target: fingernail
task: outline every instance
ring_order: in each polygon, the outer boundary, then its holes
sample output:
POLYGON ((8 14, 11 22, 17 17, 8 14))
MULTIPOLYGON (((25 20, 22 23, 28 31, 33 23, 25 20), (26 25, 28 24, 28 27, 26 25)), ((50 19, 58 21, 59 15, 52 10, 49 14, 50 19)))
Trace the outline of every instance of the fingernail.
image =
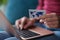
POLYGON ((45 21, 41 19, 40 22, 44 22, 45 21))
POLYGON ((21 24, 20 26, 19 24, 20 29, 22 30, 23 29, 21 24))

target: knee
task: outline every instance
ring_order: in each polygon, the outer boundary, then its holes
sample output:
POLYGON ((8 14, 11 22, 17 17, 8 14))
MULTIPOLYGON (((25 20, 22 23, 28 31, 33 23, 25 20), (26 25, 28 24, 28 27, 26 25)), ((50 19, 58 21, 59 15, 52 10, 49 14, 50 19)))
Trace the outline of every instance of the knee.
POLYGON ((54 34, 58 37, 60 37, 60 31, 54 31, 54 34))
POLYGON ((0 40, 3 40, 11 36, 5 31, 0 31, 0 40))
POLYGON ((6 39, 4 40, 19 40, 15 37, 11 37, 6 39))

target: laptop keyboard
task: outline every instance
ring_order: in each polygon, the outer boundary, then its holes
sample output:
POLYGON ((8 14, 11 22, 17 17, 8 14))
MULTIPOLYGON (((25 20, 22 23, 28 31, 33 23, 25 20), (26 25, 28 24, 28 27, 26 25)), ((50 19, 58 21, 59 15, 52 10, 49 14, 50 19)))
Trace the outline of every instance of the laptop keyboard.
POLYGON ((20 30, 19 32, 21 33, 19 33, 22 37, 27 38, 39 35, 41 35, 28 30, 20 30))
POLYGON ((14 27, 16 31, 21 37, 26 38, 33 37, 39 35, 41 35, 28 30, 18 30, 18 29, 14 27))

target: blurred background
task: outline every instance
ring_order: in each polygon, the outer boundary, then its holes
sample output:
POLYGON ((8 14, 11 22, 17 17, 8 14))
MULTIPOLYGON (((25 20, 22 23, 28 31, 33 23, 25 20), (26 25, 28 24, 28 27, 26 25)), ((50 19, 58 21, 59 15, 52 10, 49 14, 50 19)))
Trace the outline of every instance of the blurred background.
POLYGON ((0 0, 0 11, 3 11, 4 12, 5 7, 7 3, 7 0, 0 0))
MULTIPOLYGON (((36 8, 38 4, 38 0, 0 0, 0 13, 4 13, 4 14, 11 24, 14 25, 16 20, 19 19, 24 16, 29 17, 29 11, 27 10, 32 9, 36 9, 36 8)), ((0 27, 1 29, 1 25, 0 27)), ((3 21, 3 23, 4 23, 4 22, 3 21)))
MULTIPOLYGON (((0 0, 0 13, 4 13, 6 7, 6 4, 7 4, 7 0, 0 0)), ((2 30, 3 29, 3 26, 1 27, 2 24, 2 21, 0 20, 1 23, 0 23, 0 30, 2 30)), ((1 19, 1 18, 0 18, 1 19)))

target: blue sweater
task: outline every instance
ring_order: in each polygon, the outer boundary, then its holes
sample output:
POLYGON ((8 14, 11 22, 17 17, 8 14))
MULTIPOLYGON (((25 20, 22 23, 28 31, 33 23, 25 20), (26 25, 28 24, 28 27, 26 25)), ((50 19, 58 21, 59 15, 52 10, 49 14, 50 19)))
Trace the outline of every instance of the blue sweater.
POLYGON ((35 9, 38 3, 38 0, 8 0, 8 3, 6 9, 5 15, 12 24, 14 24, 16 20, 24 16, 29 17, 28 10, 29 9, 35 9))

